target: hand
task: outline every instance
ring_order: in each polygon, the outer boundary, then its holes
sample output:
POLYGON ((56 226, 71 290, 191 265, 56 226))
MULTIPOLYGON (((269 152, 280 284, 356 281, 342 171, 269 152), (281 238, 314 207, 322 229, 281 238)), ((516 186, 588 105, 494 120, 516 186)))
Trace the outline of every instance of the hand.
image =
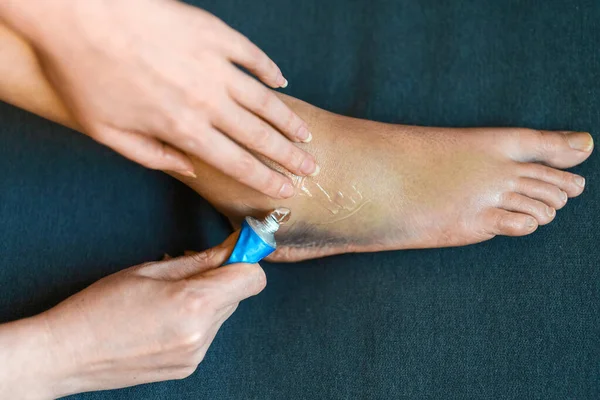
POLYGON ((230 253, 234 242, 233 234, 228 241, 219 247, 195 255, 139 265, 108 276, 66 300, 47 312, 35 317, 46 333, 45 348, 50 349, 48 357, 37 357, 29 362, 36 366, 44 364, 44 359, 52 368, 51 377, 37 372, 34 380, 37 386, 46 379, 53 390, 50 396, 60 396, 87 391, 117 388, 158 381, 188 377, 201 361, 221 325, 236 309, 238 302, 261 291, 266 282, 264 273, 258 264, 236 264, 220 267, 230 253))
POLYGON ((290 180, 259 161, 246 148, 276 162, 295 174, 305 176, 319 171, 314 158, 293 144, 292 141, 309 141, 311 136, 305 123, 267 88, 234 66, 239 64, 272 88, 287 85, 278 67, 257 47, 246 38, 209 13, 173 0, 131 0, 124 2, 113 0, 58 0, 43 2, 28 0, 7 0, 0 3, 0 15, 31 42, 37 53, 46 75, 85 132, 93 138, 146 167, 173 171, 193 177, 193 165, 187 154, 195 156, 235 179, 263 193, 276 198, 293 197, 294 189, 290 180))

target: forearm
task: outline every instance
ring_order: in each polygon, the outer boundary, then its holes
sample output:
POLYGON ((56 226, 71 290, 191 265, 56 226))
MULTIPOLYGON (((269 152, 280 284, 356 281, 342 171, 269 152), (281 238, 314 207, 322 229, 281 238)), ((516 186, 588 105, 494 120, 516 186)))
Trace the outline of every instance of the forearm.
POLYGON ((61 387, 64 380, 62 375, 64 370, 61 365, 65 358, 56 353, 55 345, 44 326, 43 317, 39 316, 8 323, 0 324, 0 392, 3 398, 18 399, 47 399, 66 394, 61 387))
POLYGON ((2 0, 0 3, 0 22, 30 39, 44 40, 44 33, 49 30, 64 29, 68 29, 66 18, 71 15, 80 10, 82 5, 91 4, 89 0, 84 2, 69 0, 50 0, 46 1, 28 0, 2 0))
POLYGON ((46 79, 33 50, 24 39, 6 26, 0 24, 0 100, 4 101, 53 121, 80 130, 76 122, 46 79))

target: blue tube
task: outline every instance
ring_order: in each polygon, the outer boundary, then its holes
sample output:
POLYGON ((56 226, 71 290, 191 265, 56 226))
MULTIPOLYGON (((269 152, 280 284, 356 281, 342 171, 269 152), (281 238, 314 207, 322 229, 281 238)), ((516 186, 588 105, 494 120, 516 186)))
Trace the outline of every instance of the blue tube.
POLYGON ((275 251, 275 247, 272 246, 264 241, 258 233, 248 224, 247 220, 243 220, 241 229, 238 240, 229 258, 223 265, 226 265, 234 263, 257 263, 275 251))

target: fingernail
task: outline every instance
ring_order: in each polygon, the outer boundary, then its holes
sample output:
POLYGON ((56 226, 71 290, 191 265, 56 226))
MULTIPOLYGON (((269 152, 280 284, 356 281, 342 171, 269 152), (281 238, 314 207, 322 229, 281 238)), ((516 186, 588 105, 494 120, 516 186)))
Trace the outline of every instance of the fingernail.
POLYGON ((589 133, 585 132, 573 132, 568 134, 567 139, 570 147, 573 149, 587 152, 593 150, 593 138, 589 133))
POLYGON ((302 126, 301 126, 298 131, 297 134, 297 138, 301 141, 305 143, 307 143, 312 139, 312 135, 311 134, 306 127, 302 126))
POLYGON ((556 209, 546 206, 546 212, 549 217, 553 217, 554 216, 556 211, 554 210, 556 209))
POLYGON ((585 178, 581 177, 582 176, 578 176, 574 178, 574 182, 580 187, 582 188, 585 187, 585 178))
POLYGON ((317 169, 316 163, 310 157, 305 159, 301 165, 300 170, 302 174, 312 176, 312 175, 317 169))
POLYGON ((286 80, 280 72, 280 74, 278 78, 278 83, 281 89, 282 88, 286 88, 288 85, 288 83, 287 78, 286 80))
POLYGON ((563 202, 567 202, 568 198, 568 196, 566 192, 565 191, 561 191, 561 198, 563 202))
POLYGON ((281 188, 279 194, 280 197, 285 198, 289 198, 295 195, 295 191, 293 187, 290 183, 285 183, 281 188))
POLYGON ((182 175, 194 178, 197 178, 197 176, 193 171, 189 170, 187 171, 176 171, 182 175))
POLYGON ((309 176, 313 177, 318 175, 320 173, 320 169, 319 165, 316 165, 315 171, 311 174, 309 176))

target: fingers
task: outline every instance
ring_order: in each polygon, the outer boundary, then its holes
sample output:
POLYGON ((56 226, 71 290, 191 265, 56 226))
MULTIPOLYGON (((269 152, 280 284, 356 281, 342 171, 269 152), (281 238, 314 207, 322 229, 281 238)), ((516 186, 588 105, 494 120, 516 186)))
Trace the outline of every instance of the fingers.
POLYGON ((224 38, 223 43, 228 56, 231 61, 245 68, 263 82, 273 88, 287 87, 287 81, 283 76, 278 66, 257 46, 246 37, 223 23, 224 27, 223 32, 224 38))
POLYGON ((236 242, 239 232, 236 232, 231 235, 220 245, 202 252, 189 252, 184 257, 170 258, 166 258, 161 262, 156 262, 146 263, 140 266, 137 272, 142 275, 157 279, 170 280, 174 281, 189 278, 206 271, 221 266, 228 258, 236 242))
POLYGON ((189 280, 197 281, 199 285, 204 286, 208 282, 215 289, 216 297, 214 303, 218 309, 232 305, 257 294, 261 292, 266 285, 266 276, 262 268, 257 264, 249 264, 239 263, 229 265, 215 269, 209 270, 193 277, 189 280))
POLYGON ((317 166, 314 157, 296 146, 267 123, 231 100, 223 106, 225 111, 214 121, 215 126, 246 147, 276 162, 294 174, 303 176, 312 175, 318 172, 317 166))
POLYGON ((236 70, 231 73, 234 79, 228 89, 231 96, 240 104, 265 120, 290 139, 294 141, 309 142, 312 140, 312 134, 308 131, 306 123, 275 95, 274 92, 266 88, 251 77, 239 71, 236 70))
POLYGON ((193 135, 186 135, 186 139, 180 140, 175 144, 182 148, 239 182, 273 198, 289 198, 295 195, 295 190, 290 179, 271 169, 258 160, 246 150, 213 127, 203 127, 204 132, 193 135))
POLYGON ((158 140, 138 133, 118 130, 108 127, 103 127, 101 131, 93 132, 90 136, 97 141, 113 149, 129 159, 134 161, 150 169, 167 170, 173 171, 181 174, 187 176, 195 177, 193 165, 189 157, 182 152, 158 140))

